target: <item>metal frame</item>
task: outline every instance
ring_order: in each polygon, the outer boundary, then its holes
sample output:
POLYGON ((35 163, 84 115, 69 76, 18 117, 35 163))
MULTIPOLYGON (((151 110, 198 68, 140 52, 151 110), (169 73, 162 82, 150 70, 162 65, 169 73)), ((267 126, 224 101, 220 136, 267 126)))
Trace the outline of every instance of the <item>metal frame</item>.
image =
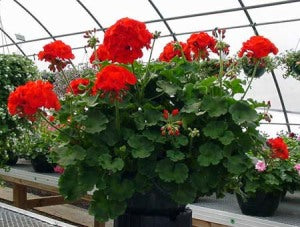
POLYGON ((91 12, 80 0, 76 0, 80 5, 89 15, 99 27, 101 31, 102 30, 104 33, 106 29, 102 26, 91 12))
POLYGON ((174 32, 172 30, 167 22, 164 18, 160 11, 159 10, 153 2, 152 0, 148 0, 151 5, 163 21, 163 22, 169 31, 171 36, 173 37, 174 41, 177 41, 177 39, 174 32))
POLYGON ((11 45, 15 45, 20 51, 24 56, 26 56, 25 52, 24 52, 18 44, 18 43, 15 42, 12 38, 5 30, 0 27, 0 31, 2 31, 4 35, 10 39, 13 44, 11 45))
POLYGON ((13 1, 16 3, 25 11, 41 26, 49 35, 54 41, 55 39, 48 29, 44 26, 42 22, 29 11, 26 7, 16 0, 13 1))

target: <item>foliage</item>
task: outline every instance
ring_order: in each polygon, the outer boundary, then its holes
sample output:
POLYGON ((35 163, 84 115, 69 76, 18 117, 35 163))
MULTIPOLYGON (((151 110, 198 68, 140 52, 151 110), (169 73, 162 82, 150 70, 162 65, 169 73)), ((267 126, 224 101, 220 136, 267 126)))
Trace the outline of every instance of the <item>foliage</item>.
POLYGON ((297 51, 293 50, 287 50, 287 51, 276 58, 278 64, 284 72, 283 76, 284 78, 288 78, 290 76, 298 80, 300 80, 300 50, 297 51))
POLYGON ((36 79, 38 74, 37 69, 31 60, 25 57, 18 55, 12 54, 14 55, 0 55, 0 74, 2 78, 0 81, 1 92, 0 95, 0 146, 1 160, 5 160, 6 152, 15 150, 14 145, 20 134, 23 128, 28 126, 25 121, 16 117, 12 117, 8 114, 7 109, 7 99, 10 92, 14 90, 18 86, 23 84, 29 80, 36 79))
MULTIPOLYGON (((158 187, 166 192, 173 201, 183 205, 193 202, 196 197, 214 194, 221 196, 237 187, 235 176, 248 170, 251 163, 245 153, 250 150, 254 152, 260 149, 263 141, 256 128, 263 116, 256 111, 256 107, 267 107, 264 103, 244 99, 254 76, 248 84, 238 73, 241 66, 241 59, 225 60, 225 55, 228 51, 228 45, 223 42, 224 30, 214 31, 215 38, 203 33, 193 35, 192 50, 188 59, 178 43, 173 46, 181 50, 165 62, 150 59, 147 63, 135 60, 141 55, 141 48, 149 46, 151 36, 146 32, 145 25, 125 17, 122 22, 114 25, 105 32, 104 45, 100 44, 101 51, 94 49, 93 63, 98 73, 91 70, 86 75, 79 75, 91 81, 88 85, 79 84, 77 88, 83 92, 74 93, 70 85, 70 91, 61 98, 61 110, 53 113, 56 120, 50 124, 56 128, 58 145, 51 151, 52 158, 66 170, 59 180, 60 193, 67 199, 73 201, 78 199, 93 189, 93 199, 90 206, 90 212, 100 221, 118 217, 126 210, 127 202, 135 193, 145 193, 158 187), (141 37, 127 32, 135 29, 143 31, 141 37), (218 73, 210 69, 211 65, 216 65, 218 73), (107 44, 113 48, 113 53, 108 53, 111 49, 105 49, 107 44), (105 52, 106 60, 102 59, 104 55, 97 57, 100 52, 105 52), (119 34, 113 31, 119 31, 125 38, 119 40, 119 34), (211 60, 207 57, 215 53, 216 59, 211 60), (128 24, 131 29, 123 29, 128 24), (126 59, 126 53, 131 56, 126 59), (122 62, 115 62, 120 58, 122 62), (114 43, 120 40, 119 44, 114 43)), ((60 68, 70 64, 66 59, 58 59, 58 70, 63 80, 70 80, 60 68)), ((46 120, 45 111, 42 107, 36 115, 46 120)), ((156 32, 153 36, 152 49, 158 34, 156 32)), ((51 70, 55 68, 53 58, 50 62, 51 70)), ((88 32, 87 37, 98 40, 88 32)), ((262 57, 255 61, 261 63, 262 57)))

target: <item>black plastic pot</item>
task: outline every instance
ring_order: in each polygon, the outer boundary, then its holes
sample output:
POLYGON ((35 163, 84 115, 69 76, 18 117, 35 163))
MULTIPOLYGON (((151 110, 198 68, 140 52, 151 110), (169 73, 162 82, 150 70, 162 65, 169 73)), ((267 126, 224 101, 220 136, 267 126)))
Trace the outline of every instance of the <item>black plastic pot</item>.
POLYGON ((16 165, 17 162, 19 157, 18 156, 18 155, 11 151, 8 151, 7 153, 8 157, 8 161, 7 159, 6 164, 11 166, 16 165))
POLYGON ((237 200, 240 208, 243 214, 254 216, 259 216, 264 217, 273 216, 278 207, 279 203, 281 199, 282 193, 278 192, 274 193, 268 193, 258 192, 252 197, 250 197, 245 200, 247 201, 244 201, 242 197, 238 194, 236 194, 237 200))
POLYGON ((124 215, 119 216, 114 222, 114 227, 151 227, 188 227, 192 227, 192 211, 184 206, 176 204, 166 193, 162 192, 157 189, 155 189, 145 194, 141 194, 137 193, 128 201, 128 206, 126 211, 124 215))
MULTIPOLYGON (((252 77, 253 72, 255 67, 254 66, 254 65, 244 63, 243 66, 243 70, 246 76, 251 77, 252 77)), ((258 66, 255 73, 254 77, 256 78, 260 78, 265 72, 265 67, 258 66)))
POLYGON ((292 68, 293 71, 298 75, 300 75, 300 64, 296 65, 296 63, 292 68))
POLYGON ((31 159, 31 163, 35 172, 44 173, 53 173, 54 171, 54 169, 53 169, 55 165, 48 162, 47 158, 46 156, 41 154, 41 155, 36 156, 35 158, 31 159))

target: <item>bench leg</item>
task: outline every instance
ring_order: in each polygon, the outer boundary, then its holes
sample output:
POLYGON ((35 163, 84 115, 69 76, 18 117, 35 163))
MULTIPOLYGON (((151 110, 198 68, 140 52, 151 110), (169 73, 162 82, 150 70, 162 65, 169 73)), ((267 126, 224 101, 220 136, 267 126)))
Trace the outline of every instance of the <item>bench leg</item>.
POLYGON ((23 185, 18 184, 14 184, 13 187, 13 203, 16 207, 25 209, 27 208, 26 204, 27 200, 27 187, 23 185))
POLYGON ((94 227, 105 227, 105 223, 101 223, 97 221, 96 220, 94 217, 94 227))

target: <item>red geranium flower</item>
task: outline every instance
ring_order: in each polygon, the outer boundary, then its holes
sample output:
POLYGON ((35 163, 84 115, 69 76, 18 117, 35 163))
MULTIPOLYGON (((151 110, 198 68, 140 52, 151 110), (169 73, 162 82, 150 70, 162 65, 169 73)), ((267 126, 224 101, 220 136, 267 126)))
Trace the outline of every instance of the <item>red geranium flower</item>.
POLYGON ((35 81, 30 81, 23 85, 18 87, 9 95, 8 102, 8 110, 11 115, 18 115, 22 117, 32 118, 40 108, 43 108, 59 110, 61 106, 60 105, 57 95, 53 91, 53 85, 49 82, 45 82, 41 80, 35 81))
POLYGON ((197 33, 192 34, 187 41, 188 46, 189 46, 194 53, 194 59, 198 59, 199 57, 203 59, 207 58, 209 54, 208 51, 209 48, 212 52, 217 52, 215 46, 217 42, 214 38, 210 36, 206 33, 205 32, 201 32, 196 34, 197 33))
MULTIPOLYGON (((178 48, 176 48, 176 43, 178 42, 172 41, 165 46, 162 53, 160 54, 159 59, 161 61, 169 62, 176 56, 181 57, 182 55, 181 50, 178 48)), ((179 42, 180 45, 184 54, 186 59, 189 61, 191 61, 191 57, 190 50, 189 46, 185 43, 181 42, 179 42)))
POLYGON ((136 84, 137 80, 137 79, 134 74, 125 68, 117 65, 110 65, 106 66, 99 72, 98 72, 96 76, 97 78, 94 85, 93 90, 93 94, 100 90, 104 92, 105 95, 105 93, 109 93, 114 96, 111 98, 120 99, 121 97, 121 93, 119 92, 123 91, 128 90, 128 85, 132 85, 136 84))
POLYGON ((93 63, 96 59, 97 56, 97 58, 98 61, 102 61, 109 60, 109 56, 106 48, 103 44, 99 45, 95 53, 94 51, 90 58, 90 63, 93 64, 93 63), (96 52, 96 55, 95 54, 96 52))
POLYGON ((288 148, 283 139, 279 137, 278 137, 274 139, 269 139, 267 140, 267 144, 269 145, 272 150, 272 157, 274 158, 287 159, 289 158, 289 153, 288 148))
POLYGON ((146 28, 145 24, 141 22, 128 18, 124 18, 119 20, 113 25, 105 31, 104 41, 103 43, 108 51, 109 59, 114 62, 125 63, 125 64, 129 63, 133 63, 133 61, 143 56, 142 49, 143 47, 150 48, 150 43, 153 36, 146 28))
POLYGON ((179 114, 179 110, 178 109, 174 109, 172 112, 172 116, 175 116, 179 114))
POLYGON ((68 45, 59 40, 58 40, 48 44, 43 47, 44 50, 39 52, 38 54, 38 58, 39 60, 43 60, 51 63, 49 67, 50 71, 55 71, 56 69, 60 71, 69 63, 65 61, 67 60, 74 59, 74 55, 73 55, 71 47, 68 45))
POLYGON ((277 48, 269 39, 265 38, 262 36, 252 36, 250 39, 243 43, 243 45, 238 55, 240 57, 241 57, 246 53, 249 58, 261 59, 262 58, 268 56, 268 54, 272 53, 276 55, 278 53, 278 49, 277 48))
POLYGON ((67 87, 67 93, 72 92, 72 90, 75 95, 81 94, 85 92, 85 89, 81 89, 80 90, 79 85, 82 85, 87 86, 89 83, 90 82, 89 79, 85 78, 78 78, 76 79, 75 79, 70 82, 70 85, 71 86, 67 87))

